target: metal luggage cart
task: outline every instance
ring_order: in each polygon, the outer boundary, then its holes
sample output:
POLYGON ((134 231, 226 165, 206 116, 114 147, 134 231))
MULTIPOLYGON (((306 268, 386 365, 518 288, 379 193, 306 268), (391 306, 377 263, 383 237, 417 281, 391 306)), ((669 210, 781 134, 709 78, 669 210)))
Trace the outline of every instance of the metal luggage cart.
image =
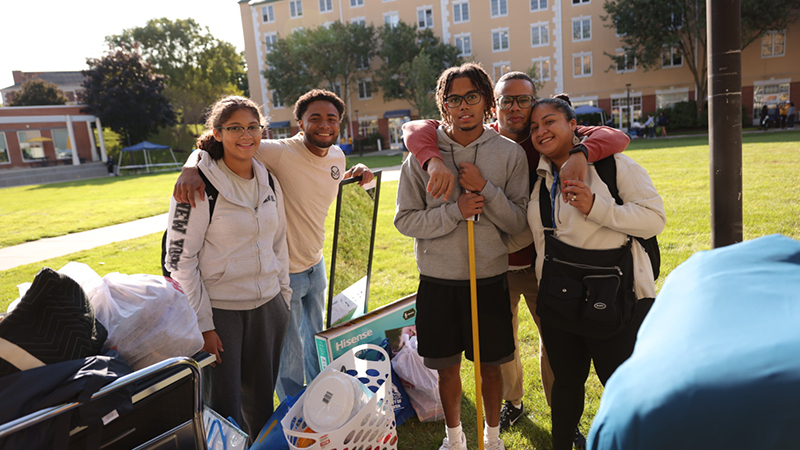
MULTIPOLYGON (((108 395, 132 386, 132 409, 105 423, 102 427, 102 441, 99 447, 105 450, 206 450, 203 416, 202 389, 200 368, 214 361, 214 356, 203 352, 193 358, 181 357, 171 358, 127 375, 107 385, 94 394, 89 402, 99 401, 108 395)), ((40 410, 13 421, 0 425, 0 438, 48 421, 53 424, 57 417, 81 407, 83 403, 73 402, 40 410)), ((71 429, 67 449, 85 449, 90 436, 87 427, 71 429)))

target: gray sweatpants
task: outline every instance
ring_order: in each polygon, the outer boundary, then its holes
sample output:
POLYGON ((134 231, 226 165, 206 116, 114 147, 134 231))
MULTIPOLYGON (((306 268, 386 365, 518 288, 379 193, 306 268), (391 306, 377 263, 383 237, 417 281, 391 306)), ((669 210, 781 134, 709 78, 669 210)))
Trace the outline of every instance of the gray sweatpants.
POLYGON ((248 435, 251 444, 274 411, 273 394, 279 368, 280 355, 289 317, 289 309, 282 295, 278 295, 257 309, 241 311, 212 309, 215 329, 222 343, 221 363, 217 363, 215 367, 207 366, 203 370, 204 403, 224 417, 232 417, 248 435))

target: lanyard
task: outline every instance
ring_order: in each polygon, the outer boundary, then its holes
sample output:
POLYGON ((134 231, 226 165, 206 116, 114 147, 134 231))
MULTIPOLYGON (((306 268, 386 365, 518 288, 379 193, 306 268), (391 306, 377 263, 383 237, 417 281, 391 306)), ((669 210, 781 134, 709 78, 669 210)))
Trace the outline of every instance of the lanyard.
POLYGON ((551 224, 553 229, 556 229, 555 213, 556 202, 557 194, 558 196, 557 190, 559 186, 559 174, 554 165, 552 165, 552 169, 554 174, 554 179, 550 190, 551 210, 550 212, 551 216, 551 224))

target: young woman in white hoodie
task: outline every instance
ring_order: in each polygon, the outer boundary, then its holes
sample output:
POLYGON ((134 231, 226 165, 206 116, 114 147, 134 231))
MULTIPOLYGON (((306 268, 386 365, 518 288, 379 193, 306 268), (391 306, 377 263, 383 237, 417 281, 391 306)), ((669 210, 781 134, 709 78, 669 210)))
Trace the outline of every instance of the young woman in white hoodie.
POLYGON ((273 392, 279 366, 280 353, 289 317, 289 302, 291 295, 283 197, 277 180, 253 156, 261 140, 265 120, 256 104, 245 97, 230 96, 221 99, 212 106, 206 122, 207 131, 198 139, 197 146, 207 151, 211 157, 202 159, 198 168, 218 192, 212 212, 209 198, 198 199, 196 208, 171 200, 167 237, 168 249, 165 267, 182 286, 197 314, 199 326, 205 341, 204 350, 217 356, 216 364, 204 370, 204 402, 224 417, 233 417, 250 437, 251 443, 273 412, 273 392))

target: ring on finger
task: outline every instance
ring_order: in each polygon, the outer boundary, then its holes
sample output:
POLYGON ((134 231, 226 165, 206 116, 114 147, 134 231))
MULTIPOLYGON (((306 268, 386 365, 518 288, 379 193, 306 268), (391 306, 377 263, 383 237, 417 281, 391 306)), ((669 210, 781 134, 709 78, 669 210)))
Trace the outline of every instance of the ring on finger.
POLYGON ((573 202, 577 200, 577 195, 573 194, 572 195, 570 199, 571 202, 573 202))

